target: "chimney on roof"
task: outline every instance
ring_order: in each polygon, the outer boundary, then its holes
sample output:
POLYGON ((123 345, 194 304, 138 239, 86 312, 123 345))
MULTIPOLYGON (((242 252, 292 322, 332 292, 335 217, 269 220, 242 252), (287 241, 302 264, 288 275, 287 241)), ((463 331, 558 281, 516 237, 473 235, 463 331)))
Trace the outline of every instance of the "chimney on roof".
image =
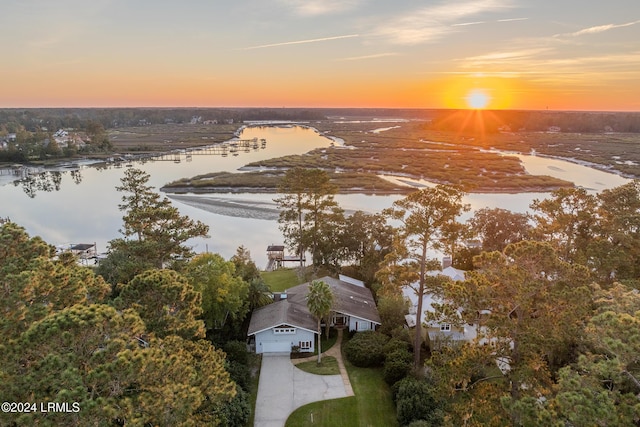
POLYGON ((442 268, 443 270, 447 268, 448 267, 452 266, 452 259, 450 256, 446 256, 442 258, 442 268))

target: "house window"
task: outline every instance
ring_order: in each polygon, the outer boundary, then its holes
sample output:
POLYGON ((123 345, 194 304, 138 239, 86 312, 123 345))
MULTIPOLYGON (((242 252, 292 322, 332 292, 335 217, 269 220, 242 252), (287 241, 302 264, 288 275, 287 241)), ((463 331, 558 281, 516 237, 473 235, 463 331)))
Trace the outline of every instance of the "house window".
POLYGON ((302 350, 307 350, 311 349, 311 345, 312 345, 311 341, 299 341, 299 348, 302 350))
POLYGON ((451 331, 451 324, 441 324, 440 327, 440 331, 446 332, 451 331))
POLYGON ((295 328, 274 328, 274 334, 295 334, 296 330, 295 328))

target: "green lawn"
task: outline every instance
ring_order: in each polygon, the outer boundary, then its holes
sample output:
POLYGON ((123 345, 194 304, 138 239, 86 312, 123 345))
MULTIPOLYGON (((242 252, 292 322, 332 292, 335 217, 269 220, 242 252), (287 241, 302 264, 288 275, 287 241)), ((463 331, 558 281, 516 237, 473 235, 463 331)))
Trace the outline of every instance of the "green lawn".
POLYGON ((293 412, 286 422, 287 427, 312 426, 376 427, 374 426, 387 427, 397 426, 396 412, 391 396, 391 392, 388 386, 384 381, 381 369, 363 368, 355 367, 345 360, 345 363, 355 395, 354 397, 316 402, 304 406, 293 412))
POLYGON ((322 268, 318 269, 314 269, 313 266, 306 266, 301 273, 299 268, 284 268, 272 271, 262 271, 261 276, 270 288, 272 292, 281 292, 292 287, 330 274, 330 273, 322 268))
POLYGON ((306 372, 318 375, 336 375, 340 373, 338 363, 335 357, 330 356, 322 357, 320 366, 318 365, 317 360, 309 361, 300 363, 296 365, 297 368, 302 370, 306 372))
POLYGON ((272 292, 281 292, 289 288, 302 283, 300 280, 296 269, 280 269, 272 271, 266 272, 261 272, 261 275, 267 285, 268 285, 272 292))

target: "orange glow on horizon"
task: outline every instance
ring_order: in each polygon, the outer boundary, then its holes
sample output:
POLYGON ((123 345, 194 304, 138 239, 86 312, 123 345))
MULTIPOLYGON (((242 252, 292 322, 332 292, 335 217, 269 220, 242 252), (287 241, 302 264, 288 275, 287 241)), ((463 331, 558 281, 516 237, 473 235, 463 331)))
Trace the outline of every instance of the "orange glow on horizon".
POLYGON ((258 107, 277 108, 281 107, 328 108, 397 108, 478 109, 469 103, 469 96, 475 90, 481 90, 488 96, 482 110, 541 110, 640 111, 640 106, 632 88, 622 91, 609 86, 588 91, 581 88, 571 89, 557 81, 533 82, 517 76, 507 77, 480 74, 458 75, 435 79, 411 75, 398 77, 327 72, 313 75, 314 84, 309 84, 307 75, 290 76, 273 73, 257 77, 239 72, 229 79, 192 73, 186 78, 180 78, 162 70, 153 72, 146 68, 134 70, 123 67, 117 70, 95 70, 93 66, 86 65, 68 70, 53 69, 48 71, 48 79, 43 79, 41 73, 9 69, 3 71, 7 78, 0 107, 258 107))
POLYGON ((437 100, 444 108, 455 109, 508 109, 513 107, 516 92, 522 91, 523 84, 517 79, 477 75, 472 76, 457 76, 439 80, 439 81, 429 86, 434 87, 434 91, 439 95, 437 100))

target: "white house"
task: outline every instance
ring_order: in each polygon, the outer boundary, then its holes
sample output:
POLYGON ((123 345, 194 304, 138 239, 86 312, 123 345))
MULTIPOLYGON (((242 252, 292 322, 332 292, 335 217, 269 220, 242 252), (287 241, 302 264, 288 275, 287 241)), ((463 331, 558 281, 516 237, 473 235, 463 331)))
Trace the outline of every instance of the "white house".
MULTIPOLYGON (((280 300, 255 310, 252 314, 248 332, 250 343, 258 354, 268 352, 290 352, 293 346, 297 346, 302 351, 314 352, 317 330, 317 322, 307 308, 306 299, 309 289, 309 282, 288 289, 282 296, 280 300)), ((375 330, 381 323, 371 291, 362 282, 341 275, 338 280, 329 276, 318 279, 330 285, 333 295, 333 300, 330 326, 346 328, 350 331, 358 331, 375 330)))
MULTIPOLYGON (((479 325, 475 324, 465 324, 462 326, 458 326, 442 321, 426 320, 426 312, 435 313, 435 305, 444 303, 443 299, 429 292, 425 292, 423 296, 422 311, 418 317, 417 313, 418 297, 416 291, 418 283, 412 285, 403 287, 403 296, 410 301, 409 312, 405 317, 406 322, 409 327, 415 327, 418 322, 422 325, 426 325, 426 332, 432 347, 440 345, 442 343, 450 341, 471 341, 477 338, 479 325)), ((449 277, 453 281, 465 281, 465 271, 449 266, 441 270, 427 271, 427 275, 433 276, 442 275, 449 277)))

